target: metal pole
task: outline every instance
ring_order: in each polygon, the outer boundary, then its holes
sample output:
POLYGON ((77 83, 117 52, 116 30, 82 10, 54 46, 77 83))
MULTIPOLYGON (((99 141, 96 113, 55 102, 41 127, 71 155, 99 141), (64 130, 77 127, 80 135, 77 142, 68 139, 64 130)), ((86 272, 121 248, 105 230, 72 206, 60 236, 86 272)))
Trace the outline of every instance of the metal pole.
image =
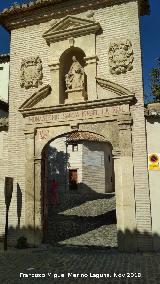
POLYGON ((9 209, 7 205, 6 208, 6 219, 5 230, 4 245, 4 250, 7 250, 8 246, 8 241, 7 243, 8 237, 8 213, 9 209))
POLYGON ((6 221, 5 228, 4 245, 4 250, 7 250, 8 246, 7 239, 8 241, 8 214, 11 201, 12 197, 13 187, 13 178, 9 177, 5 177, 5 182, 4 193, 5 197, 6 211, 6 221))

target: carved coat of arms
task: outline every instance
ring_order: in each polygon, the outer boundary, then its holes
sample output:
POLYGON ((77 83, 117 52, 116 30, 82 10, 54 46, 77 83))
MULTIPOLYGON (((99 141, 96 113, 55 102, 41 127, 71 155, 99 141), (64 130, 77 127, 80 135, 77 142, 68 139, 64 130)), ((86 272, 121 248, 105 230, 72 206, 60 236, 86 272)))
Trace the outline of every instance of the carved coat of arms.
POLYGON ((42 69, 42 62, 38 55, 37 57, 30 57, 22 60, 21 67, 21 87, 28 89, 32 87, 39 87, 39 85, 42 85, 42 80, 43 76, 42 69))
POLYGON ((110 73, 119 75, 117 74, 125 73, 133 69, 133 60, 134 60, 132 44, 129 40, 125 40, 127 41, 121 41, 115 42, 110 44, 109 51, 109 59, 110 73))

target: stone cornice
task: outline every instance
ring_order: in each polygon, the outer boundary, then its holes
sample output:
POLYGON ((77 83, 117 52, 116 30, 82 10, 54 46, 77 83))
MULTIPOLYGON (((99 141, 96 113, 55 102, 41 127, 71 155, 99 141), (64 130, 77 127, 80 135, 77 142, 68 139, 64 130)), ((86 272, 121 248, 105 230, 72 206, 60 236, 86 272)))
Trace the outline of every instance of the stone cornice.
POLYGON ((44 86, 41 88, 36 92, 28 99, 22 104, 20 108, 21 110, 25 109, 29 109, 33 107, 40 101, 45 98, 50 94, 51 90, 51 89, 50 85, 45 85, 47 86, 44 86))
MULTIPOLYGON (((34 23, 47 21, 58 17, 63 17, 68 14, 68 8, 66 11, 65 8, 57 7, 56 6, 61 3, 66 2, 71 2, 68 0, 37 0, 35 1, 31 1, 27 4, 15 4, 9 8, 4 9, 0 14, 0 24, 5 27, 9 32, 13 29, 29 25, 33 25, 34 23), (51 5, 51 9, 48 9, 48 14, 46 11, 42 18, 42 15, 38 16, 38 12, 35 18, 35 15, 36 11, 47 7, 51 5), (34 11, 34 16, 32 19, 32 14, 34 11)), ((80 1, 76 0, 77 4, 75 8, 75 5, 72 12, 72 9, 69 10, 69 14, 75 14, 76 10, 79 12, 87 10, 93 9, 100 6, 106 5, 110 6, 115 4, 119 4, 132 1, 137 1, 135 0, 100 0, 102 1, 96 0, 91 0, 93 1, 86 0, 85 3, 83 1, 83 5, 79 5, 80 1)), ((137 0, 139 1, 140 9, 140 15, 144 15, 148 13, 149 9, 148 1, 146 0, 137 0)))
POLYGON ((130 114, 125 114, 127 115, 121 115, 118 120, 119 131, 120 130, 126 130, 130 129, 132 124, 133 124, 133 120, 130 114))
POLYGON ((103 88, 107 90, 113 91, 116 94, 121 97, 124 96, 132 96, 134 98, 135 95, 127 89, 122 86, 119 85, 115 83, 105 79, 96 77, 97 83, 103 88))
POLYGON ((31 108, 22 108, 22 107, 18 110, 22 113, 23 117, 40 114, 49 114, 65 112, 70 111, 80 110, 84 110, 88 108, 93 108, 93 109, 97 107, 113 106, 126 104, 130 104, 133 100, 133 96, 131 95, 121 97, 117 97, 110 99, 106 99, 98 100, 87 102, 83 102, 79 103, 54 106, 49 107, 31 108))
POLYGON ((114 148, 112 152, 113 158, 114 159, 120 159, 121 156, 121 152, 119 148, 114 148))

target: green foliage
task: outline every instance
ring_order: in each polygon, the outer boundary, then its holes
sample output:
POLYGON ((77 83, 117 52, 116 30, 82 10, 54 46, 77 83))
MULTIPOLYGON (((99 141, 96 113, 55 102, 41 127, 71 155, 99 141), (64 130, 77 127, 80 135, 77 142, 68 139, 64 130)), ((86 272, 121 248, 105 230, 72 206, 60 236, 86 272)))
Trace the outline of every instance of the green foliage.
POLYGON ((152 69, 150 75, 150 81, 151 91, 152 95, 156 98, 155 99, 154 101, 159 102, 160 100, 160 58, 158 58, 156 62, 156 66, 153 68, 152 69))
POLYGON ((16 248, 23 249, 28 247, 27 238, 22 236, 23 237, 20 237, 17 239, 17 243, 16 248))
POLYGON ((146 14, 149 15, 150 15, 150 1, 149 0, 145 0, 146 8, 146 14))
POLYGON ((150 0, 141 0, 141 8, 142 8, 141 13, 142 17, 144 15, 150 15, 150 0))

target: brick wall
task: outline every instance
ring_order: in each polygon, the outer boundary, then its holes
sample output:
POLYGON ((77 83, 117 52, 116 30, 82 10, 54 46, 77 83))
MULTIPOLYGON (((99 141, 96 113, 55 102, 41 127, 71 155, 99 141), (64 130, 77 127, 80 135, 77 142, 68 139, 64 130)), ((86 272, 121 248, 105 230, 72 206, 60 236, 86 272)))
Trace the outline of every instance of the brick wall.
POLYGON ((5 228, 5 203, 4 194, 5 176, 9 175, 8 174, 8 135, 7 131, 0 131, 0 240, 2 236, 3 236, 5 228))

